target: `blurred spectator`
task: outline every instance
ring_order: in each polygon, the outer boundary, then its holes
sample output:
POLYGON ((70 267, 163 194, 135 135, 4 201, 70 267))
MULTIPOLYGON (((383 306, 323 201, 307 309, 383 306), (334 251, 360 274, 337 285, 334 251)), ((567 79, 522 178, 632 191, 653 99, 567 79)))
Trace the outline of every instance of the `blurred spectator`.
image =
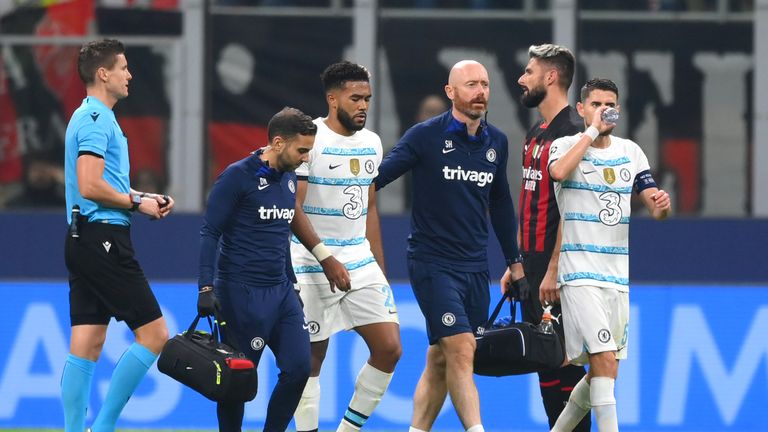
POLYGON ((62 208, 66 206, 64 190, 63 148, 59 152, 37 152, 26 155, 24 162, 25 166, 22 187, 18 194, 7 201, 6 206, 20 208, 58 207, 62 208))
POLYGON ((419 108, 416 114, 415 119, 416 123, 419 123, 443 113, 448 110, 448 105, 443 97, 435 94, 425 96, 420 103, 419 108))
POLYGON ((159 175, 155 171, 147 169, 141 169, 133 173, 131 183, 135 190, 139 190, 148 193, 162 194, 164 191, 163 183, 159 175))
MULTIPOLYGON (((444 113, 449 109, 448 103, 444 97, 437 94, 429 94, 422 99, 414 118, 415 123, 420 123, 444 113)), ((412 172, 408 172, 402 176, 403 178, 405 190, 405 204, 406 208, 410 209, 412 205, 412 194, 410 193, 412 186, 412 172)))
POLYGON ((20 145, 17 128, 18 120, 14 103, 9 92, 9 84, 7 71, 5 70, 2 56, 0 56, 0 207, 4 206, 5 202, 16 195, 21 188, 21 183, 23 167, 19 149, 20 145))
MULTIPOLYGON (((71 54, 73 49, 56 46, 31 46, 22 44, 4 46, 3 61, 8 66, 2 80, 0 124, 0 145, 12 147, 12 155, 7 149, 0 149, 0 168, 9 169, 9 156, 18 158, 19 178, 19 187, 6 195, 5 206, 10 207, 64 207, 63 154, 63 136, 66 123, 62 99, 70 100, 71 83, 76 74, 70 59, 64 59, 60 54, 71 54), (7 129, 10 124, 13 131, 7 129)), ((85 2, 52 2, 49 7, 19 7, 5 10, 6 14, 0 17, 0 33, 51 36, 66 34, 80 34, 85 31, 88 15, 85 2)), ((43 5, 43 1, 29 2, 6 2, 21 6, 43 5)), ((79 84, 75 89, 83 88, 79 84)), ((81 99, 80 95, 73 100, 81 99)))

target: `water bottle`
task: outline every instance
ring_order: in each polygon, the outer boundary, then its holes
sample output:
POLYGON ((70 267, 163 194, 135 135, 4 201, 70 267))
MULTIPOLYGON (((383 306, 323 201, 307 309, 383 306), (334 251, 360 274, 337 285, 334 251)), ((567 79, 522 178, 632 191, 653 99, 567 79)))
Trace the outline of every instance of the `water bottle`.
POLYGON ((554 332, 552 320, 551 310, 552 306, 545 306, 541 321, 537 327, 538 331, 545 334, 553 334, 554 332))
POLYGON ((610 124, 616 124, 619 118, 619 114, 618 110, 613 107, 609 107, 604 111, 602 112, 601 117, 604 122, 610 124))
POLYGON ((69 235, 75 239, 79 238, 79 230, 78 225, 79 221, 80 209, 79 205, 73 205, 71 213, 71 221, 69 227, 69 235))

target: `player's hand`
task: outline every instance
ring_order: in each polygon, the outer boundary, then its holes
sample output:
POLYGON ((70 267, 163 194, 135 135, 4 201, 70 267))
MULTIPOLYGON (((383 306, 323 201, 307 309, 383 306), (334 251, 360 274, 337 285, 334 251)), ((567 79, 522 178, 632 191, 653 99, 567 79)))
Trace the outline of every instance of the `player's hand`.
POLYGON ((171 196, 167 195, 152 194, 152 197, 158 202, 160 210, 161 218, 168 216, 172 210, 175 204, 175 202, 171 196))
POLYGON ((520 301, 525 301, 529 299, 531 294, 531 289, 526 278, 523 277, 514 281, 510 284, 511 296, 520 301))
MULTIPOLYGON (((519 300, 524 300, 519 295, 521 294, 516 289, 515 283, 525 278, 522 263, 517 263, 508 267, 505 272, 500 281, 500 286, 502 295, 512 289, 511 296, 519 300)), ((530 292, 530 288, 528 288, 528 295, 530 292)), ((529 298, 527 295, 525 299, 529 298)), ((526 282, 525 281, 527 287, 527 280, 526 282)))
POLYGON ((346 268, 333 256, 330 256, 320 262, 324 273, 329 282, 331 291, 336 293, 336 287, 342 291, 349 291, 351 288, 351 278, 346 268))
POLYGON ((666 191, 662 190, 659 190, 650 196, 654 203, 654 208, 658 210, 669 210, 671 207, 671 200, 669 195, 666 191))
POLYGON ((155 199, 149 196, 145 196, 140 199, 142 200, 137 210, 139 212, 148 216, 152 219, 157 219, 161 218, 161 211, 159 202, 155 199))
POLYGON ((214 315, 217 310, 219 310, 220 306, 218 301, 211 286, 208 286, 200 288, 198 296, 197 306, 198 316, 210 316, 214 315))
POLYGON ((612 123, 606 123, 602 118, 602 113, 610 107, 606 105, 603 106, 601 106, 595 110, 590 126, 595 127, 601 134, 613 129, 616 125, 612 123))
POLYGON ((658 190, 650 196, 652 203, 648 206, 650 214, 656 220, 662 220, 668 217, 671 211, 671 200, 669 194, 663 190, 658 190))
POLYGON ((548 304, 553 305, 560 302, 559 292, 557 285, 556 275, 552 274, 548 271, 545 275, 540 285, 539 292, 539 301, 544 306, 548 304))
POLYGON ((173 198, 168 195, 149 193, 142 193, 141 195, 142 199, 146 198, 157 202, 159 211, 159 216, 150 215, 150 218, 153 220, 165 217, 169 215, 171 211, 175 204, 173 198))

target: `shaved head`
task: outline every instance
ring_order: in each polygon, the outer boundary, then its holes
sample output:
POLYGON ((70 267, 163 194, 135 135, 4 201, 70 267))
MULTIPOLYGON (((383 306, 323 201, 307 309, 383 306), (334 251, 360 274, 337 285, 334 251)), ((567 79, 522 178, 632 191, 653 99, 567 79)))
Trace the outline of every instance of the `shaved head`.
POLYGON ((446 94, 453 104, 453 114, 462 122, 478 120, 485 115, 490 94, 490 87, 488 73, 485 67, 477 61, 471 60, 462 60, 455 64, 450 71, 447 85, 445 87, 446 94))
POLYGON ((478 62, 473 60, 463 60, 456 63, 450 70, 448 81, 448 85, 452 86, 456 86, 466 81, 467 76, 479 73, 485 76, 487 81, 488 73, 484 66, 478 62))

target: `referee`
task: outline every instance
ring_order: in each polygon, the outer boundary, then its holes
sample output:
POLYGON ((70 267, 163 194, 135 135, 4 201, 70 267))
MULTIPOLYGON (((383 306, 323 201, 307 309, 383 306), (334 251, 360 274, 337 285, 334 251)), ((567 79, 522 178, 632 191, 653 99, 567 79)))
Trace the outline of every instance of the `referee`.
POLYGON ((69 271, 71 336, 70 353, 67 357, 61 381, 62 402, 65 416, 65 432, 82 432, 85 428, 86 410, 89 402, 93 373, 104 343, 109 322, 112 317, 125 322, 135 334, 135 343, 128 348, 115 366, 106 398, 91 428, 92 432, 112 432, 123 408, 167 341, 168 333, 160 308, 134 255, 130 237, 130 219, 134 211, 159 219, 166 217, 174 206, 173 200, 169 196, 141 193, 130 188, 128 146, 127 139, 118 124, 112 109, 118 101, 128 96, 129 83, 132 77, 128 69, 124 46, 117 39, 89 42, 80 49, 78 57, 78 74, 85 84, 87 95, 82 104, 73 114, 66 131, 65 146, 66 199, 70 229, 65 241, 65 261, 69 271))

